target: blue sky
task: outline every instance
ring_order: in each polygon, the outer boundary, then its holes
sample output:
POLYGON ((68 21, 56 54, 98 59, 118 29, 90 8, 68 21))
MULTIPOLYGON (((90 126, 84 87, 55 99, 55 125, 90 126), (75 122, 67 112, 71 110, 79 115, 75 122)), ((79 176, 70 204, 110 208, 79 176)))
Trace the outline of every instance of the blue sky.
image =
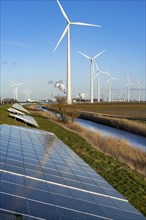
MULTIPOLYGON (((98 65, 101 70, 105 71, 106 69, 110 72, 112 76, 118 78, 118 81, 111 81, 111 86, 113 91, 113 95, 117 97, 126 97, 126 88, 123 88, 127 81, 127 74, 136 87, 137 80, 140 80, 141 84, 145 85, 145 24, 145 1, 141 0, 107 1, 90 0, 86 1, 82 0, 68 0, 60 2, 64 9, 70 20, 102 25, 102 28, 79 26, 71 26, 71 59, 72 81, 72 93, 74 97, 81 91, 85 91, 89 97, 90 73, 90 62, 75 51, 78 50, 92 57, 106 48, 106 52, 96 59, 98 65)), ((26 88, 31 91, 31 99, 42 99, 49 98, 53 95, 63 95, 59 90, 48 84, 51 79, 54 83, 61 79, 66 85, 66 64, 67 40, 66 35, 55 52, 56 53, 52 53, 66 25, 66 22, 61 12, 56 0, 35 1, 21 0, 17 1, 11 0, 1 0, 1 97, 13 97, 13 89, 9 86, 11 80, 17 83, 24 82, 22 86, 19 87, 18 92, 19 100, 24 100, 24 91, 26 88)), ((106 101, 107 93, 107 89, 105 85, 107 80, 106 75, 101 75, 101 93, 106 101)), ((96 98, 97 84, 95 79, 94 86, 94 97, 96 98)), ((137 91, 133 91, 133 97, 138 97, 137 91)))

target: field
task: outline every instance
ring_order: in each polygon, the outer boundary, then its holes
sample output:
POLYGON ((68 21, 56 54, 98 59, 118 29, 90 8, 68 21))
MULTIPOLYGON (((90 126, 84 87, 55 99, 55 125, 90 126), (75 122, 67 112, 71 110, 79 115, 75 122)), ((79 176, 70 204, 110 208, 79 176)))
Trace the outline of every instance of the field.
MULTIPOLYGON (((131 204, 132 204, 146 216, 146 180, 144 176, 131 169, 126 165, 109 156, 108 156, 94 148, 91 144, 87 143, 85 139, 77 134, 66 129, 61 126, 53 121, 48 114, 47 118, 44 113, 44 115, 40 115, 38 111, 31 111, 31 115, 35 118, 40 127, 38 128, 40 129, 52 132, 66 144, 74 151, 96 171, 102 176, 122 194, 128 199, 131 204)), ((24 124, 8 117, 8 113, 5 109, 9 106, 0 107, 0 111, 1 115, 0 120, 0 124, 4 123, 8 124, 12 124, 19 125, 23 126, 24 124)))
POLYGON ((69 105, 68 104, 67 108, 74 108, 77 110, 82 111, 86 111, 96 113, 105 114, 105 115, 107 114, 115 116, 120 116, 132 119, 136 119, 138 118, 143 119, 145 118, 146 120, 146 103, 142 102, 143 103, 138 103, 139 102, 135 103, 92 103, 81 103, 69 105))
POLYGON ((96 103, 92 104, 77 104, 76 107, 80 110, 90 111, 92 112, 104 114, 114 115, 127 117, 132 118, 146 118, 146 104, 144 103, 110 103, 112 104, 106 103, 108 104, 103 103, 97 104, 99 103, 96 103))

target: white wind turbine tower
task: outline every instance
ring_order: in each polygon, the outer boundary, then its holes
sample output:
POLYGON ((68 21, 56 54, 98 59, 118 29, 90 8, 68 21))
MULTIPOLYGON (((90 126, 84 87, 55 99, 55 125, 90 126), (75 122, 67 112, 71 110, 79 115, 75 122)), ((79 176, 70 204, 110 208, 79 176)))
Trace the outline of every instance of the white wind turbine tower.
POLYGON ((127 83, 124 87, 124 88, 127 87, 127 90, 128 102, 130 101, 130 89, 131 85, 135 85, 131 82, 130 81, 130 80, 128 76, 127 77, 127 83))
POLYGON ((28 100, 30 95, 30 91, 26 88, 24 92, 25 96, 25 101, 27 101, 28 100))
POLYGON ((16 95, 15 86, 11 84, 12 85, 8 85, 13 88, 14 88, 14 92, 13 95, 14 101, 16 96, 15 93, 16 95))
POLYGON ((96 68, 97 74, 96 72, 95 79, 97 78, 97 99, 99 103, 100 101, 100 73, 102 73, 106 74, 107 73, 100 70, 99 69, 97 65, 96 61, 94 61, 96 68))
POLYGON ((106 74, 107 72, 108 79, 106 85, 107 87, 108 85, 108 102, 111 102, 111 80, 117 80, 117 78, 111 77, 111 75, 107 70, 106 74))
POLYGON ((144 86, 140 84, 139 80, 137 84, 138 94, 138 100, 140 103, 141 98, 140 100, 141 96, 141 88, 144 88, 144 86))
POLYGON ((67 39, 67 103, 70 104, 72 103, 71 88, 71 66, 70 49, 70 25, 78 25, 91 26, 102 27, 98 25, 84 23, 78 22, 71 22, 66 14, 59 1, 57 0, 57 2, 63 15, 67 22, 67 25, 60 38, 54 50, 54 52, 62 40, 66 33, 67 33, 68 36, 67 37, 68 41, 67 39))
POLYGON ((24 82, 20 83, 16 83, 12 81, 11 82, 11 87, 15 88, 14 89, 14 99, 17 100, 18 100, 18 86, 22 85, 23 83, 24 82))
POLYGON ((76 51, 85 57, 90 60, 91 64, 90 65, 90 99, 92 104, 93 102, 93 79, 94 69, 94 65, 93 61, 105 51, 104 49, 103 51, 99 53, 92 58, 83 53, 79 51, 76 51))
POLYGON ((25 102, 27 100, 27 96, 28 92, 26 88, 24 91, 25 98, 25 102))

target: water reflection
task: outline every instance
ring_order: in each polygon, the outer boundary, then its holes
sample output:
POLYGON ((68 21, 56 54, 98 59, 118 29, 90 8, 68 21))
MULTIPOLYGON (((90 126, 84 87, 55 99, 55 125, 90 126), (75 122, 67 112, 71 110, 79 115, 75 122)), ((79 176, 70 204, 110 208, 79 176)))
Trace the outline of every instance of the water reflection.
POLYGON ((128 141, 131 144, 136 147, 137 147, 141 148, 145 150, 146 148, 146 138, 139 135, 134 134, 121 130, 104 125, 92 122, 93 121, 89 121, 82 119, 76 119, 76 123, 77 122, 82 126, 90 129, 96 131, 100 132, 103 136, 109 136, 111 135, 115 137, 120 139, 124 139, 128 141))

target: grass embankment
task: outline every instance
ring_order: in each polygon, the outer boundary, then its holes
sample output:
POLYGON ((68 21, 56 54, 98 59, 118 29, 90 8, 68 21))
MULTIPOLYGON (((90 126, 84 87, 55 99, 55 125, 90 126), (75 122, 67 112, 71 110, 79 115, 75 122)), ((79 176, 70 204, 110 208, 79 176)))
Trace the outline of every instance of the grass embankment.
POLYGON ((137 122, 138 121, 132 121, 127 119, 113 118, 100 115, 95 115, 87 113, 82 113, 80 116, 80 118, 88 120, 102 124, 109 126, 126 131, 140 135, 145 136, 146 136, 146 124, 137 122))
POLYGON ((26 125, 22 122, 17 120, 10 117, 9 118, 9 114, 11 113, 6 110, 12 106, 10 105, 6 104, 8 105, 0 106, 0 124, 6 124, 13 125, 28 126, 26 125))
POLYGON ((140 173, 144 176, 146 177, 146 152, 145 152, 142 150, 136 148, 129 144, 126 140, 120 139, 115 138, 111 136, 105 136, 107 137, 102 136, 99 132, 89 130, 89 129, 84 128, 78 124, 76 123, 71 123, 66 126, 68 127, 78 134, 85 138, 88 143, 89 143, 95 148, 99 151, 102 152, 107 155, 110 156, 118 161, 123 163, 129 166, 130 168, 135 170, 140 173))
MULTIPOLYGON (((128 199, 131 204, 132 204, 146 216, 146 180, 144 176, 135 171, 128 166, 121 162, 109 156, 104 153, 100 152, 98 148, 92 147, 96 143, 89 144, 83 137, 79 136, 80 132, 77 130, 78 134, 74 133, 74 132, 67 129, 61 128, 65 125, 60 125, 52 120, 52 116, 49 116, 49 114, 44 112, 39 114, 43 114, 43 116, 38 116, 39 110, 38 113, 35 113, 35 117, 41 129, 52 132, 75 152, 86 162, 97 172, 104 178, 113 186, 123 195, 128 199)), ((126 155, 131 154, 126 151, 126 155)), ((87 132, 89 137, 89 131, 87 131, 87 132)), ((114 148, 115 144, 113 147, 114 148)))
MULTIPOLYGON (((96 171, 112 185, 123 195, 128 199, 131 204, 132 204, 146 216, 146 179, 140 174, 131 169, 123 163, 119 162, 115 159, 106 155, 90 145, 85 139, 75 133, 63 128, 59 125, 47 118, 51 117, 47 113, 43 113, 44 116, 38 115, 39 111, 31 114, 33 115, 40 127, 38 128, 40 129, 52 132, 66 144, 75 152, 85 161, 96 171)), ((14 124, 10 120, 12 118, 8 118, 6 123, 2 119, 0 123, 14 124)), ((6 111, 3 111, 3 114, 7 114, 6 111)), ((19 125, 17 122, 16 120, 16 124, 19 125)))

